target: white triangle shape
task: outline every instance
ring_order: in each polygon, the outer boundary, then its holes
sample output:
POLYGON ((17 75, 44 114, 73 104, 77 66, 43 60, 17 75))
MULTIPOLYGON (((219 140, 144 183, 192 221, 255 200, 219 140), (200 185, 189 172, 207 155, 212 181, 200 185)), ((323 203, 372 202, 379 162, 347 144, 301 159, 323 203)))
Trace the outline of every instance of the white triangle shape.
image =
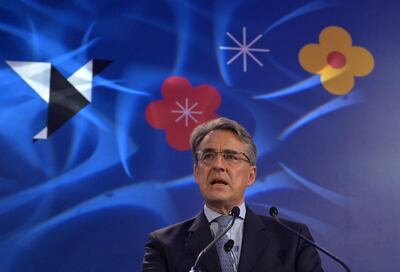
POLYGON ((93 68, 93 61, 91 60, 83 66, 72 75, 68 78, 68 81, 86 98, 90 103, 92 99, 92 90, 93 68))
POLYGON ((9 66, 29 85, 30 85, 35 92, 43 99, 49 104, 50 92, 50 78, 51 64, 44 62, 30 62, 10 61, 6 61, 9 66))
POLYGON ((37 135, 35 135, 33 139, 39 140, 46 139, 47 139, 48 135, 48 127, 46 127, 40 131, 37 135))

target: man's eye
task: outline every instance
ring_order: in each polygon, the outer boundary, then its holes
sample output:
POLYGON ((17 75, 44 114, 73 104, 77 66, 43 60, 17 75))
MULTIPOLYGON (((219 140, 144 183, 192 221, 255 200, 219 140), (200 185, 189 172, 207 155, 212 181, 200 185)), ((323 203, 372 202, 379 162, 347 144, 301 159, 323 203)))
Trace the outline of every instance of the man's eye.
POLYGON ((234 161, 239 160, 239 156, 235 154, 226 154, 224 155, 225 159, 234 161))
POLYGON ((215 156, 215 154, 213 153, 208 152, 210 153, 203 153, 203 157, 202 155, 203 160, 209 160, 214 158, 215 156))

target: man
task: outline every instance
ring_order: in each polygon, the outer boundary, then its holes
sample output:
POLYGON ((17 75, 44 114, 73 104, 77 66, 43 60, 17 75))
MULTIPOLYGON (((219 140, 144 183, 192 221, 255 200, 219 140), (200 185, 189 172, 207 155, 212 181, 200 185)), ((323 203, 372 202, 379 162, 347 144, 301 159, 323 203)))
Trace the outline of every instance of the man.
MULTIPOLYGON (((240 208, 240 215, 231 230, 213 248, 203 256, 199 262, 198 271, 206 272, 230 272, 234 271, 245 272, 277 272, 282 271, 311 272, 322 271, 319 255, 312 246, 293 235, 276 223, 273 219, 253 213, 244 203, 244 196, 246 188, 254 183, 256 176, 256 147, 249 133, 240 125, 234 121, 224 118, 220 118, 201 125, 194 129, 190 138, 194 161, 194 176, 205 202, 203 210, 197 217, 165 228, 151 233, 146 248, 142 267, 142 271, 173 272, 188 272, 195 262, 197 255, 227 226, 222 224, 223 218, 231 218, 227 215, 235 205, 240 208), (233 240, 230 247, 226 248, 229 240, 233 240)), ((312 239, 306 226, 295 222, 285 221, 292 228, 312 239)))

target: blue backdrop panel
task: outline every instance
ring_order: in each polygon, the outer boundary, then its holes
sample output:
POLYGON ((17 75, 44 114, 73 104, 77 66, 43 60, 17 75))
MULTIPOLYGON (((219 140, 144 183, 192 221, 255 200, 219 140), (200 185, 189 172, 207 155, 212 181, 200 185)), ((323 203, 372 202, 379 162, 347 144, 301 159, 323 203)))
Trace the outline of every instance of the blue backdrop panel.
MULTIPOLYGON (((398 271, 400 213, 398 209, 400 136, 399 113, 399 20, 397 2, 359 1, 255 1, 34 1, 2 1, 0 12, 0 271, 139 271, 148 232, 196 215, 204 204, 192 176, 193 163, 187 140, 191 131, 197 124, 218 116, 225 116, 241 123, 251 132, 259 149, 257 182, 247 190, 247 203, 257 212, 266 214, 270 205, 278 206, 282 217, 304 222, 310 227, 315 239, 344 259, 354 271, 398 271)), ((325 271, 340 271, 339 266, 323 256, 325 271)))

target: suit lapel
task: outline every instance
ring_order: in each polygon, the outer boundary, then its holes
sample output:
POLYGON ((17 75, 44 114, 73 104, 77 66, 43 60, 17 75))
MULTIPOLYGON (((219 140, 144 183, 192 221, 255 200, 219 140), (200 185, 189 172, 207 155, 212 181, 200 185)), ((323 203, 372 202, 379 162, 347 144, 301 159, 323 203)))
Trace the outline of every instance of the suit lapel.
MULTIPOLYGON (((198 255, 213 239, 209 225, 203 211, 195 218, 193 223, 189 229, 189 233, 187 239, 186 245, 189 251, 191 251, 195 260, 198 255)), ((221 270, 219 263, 218 255, 215 246, 202 256, 199 262, 199 267, 202 267, 201 271, 207 272, 205 271, 215 272, 221 270)))
POLYGON ((242 243, 241 254, 239 262, 239 267, 238 271, 243 272, 251 271, 251 269, 255 264, 261 253, 265 251, 268 244, 268 239, 266 233, 267 229, 263 221, 247 207, 246 216, 244 222, 244 226, 242 243))

